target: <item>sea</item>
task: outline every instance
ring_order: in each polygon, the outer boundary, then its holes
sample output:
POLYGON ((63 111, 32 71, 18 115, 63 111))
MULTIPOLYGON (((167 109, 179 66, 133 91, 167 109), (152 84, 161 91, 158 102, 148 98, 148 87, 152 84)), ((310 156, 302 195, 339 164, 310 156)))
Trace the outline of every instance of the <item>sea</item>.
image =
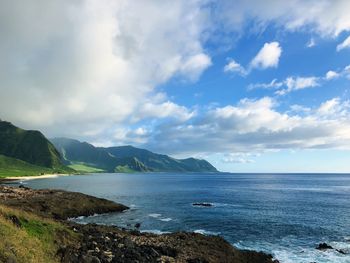
POLYGON ((350 262, 350 174, 255 174, 205 173, 197 174, 163 173, 107 174, 97 174, 79 175, 23 181, 27 186, 38 189, 43 188, 51 188, 82 192, 91 195, 112 200, 127 205, 130 209, 122 213, 113 213, 71 219, 82 224, 91 223, 104 224, 133 229, 136 223, 141 223, 140 231, 159 234, 180 231, 191 231, 208 235, 219 235, 238 248, 263 251, 271 254, 282 263, 336 262, 337 263, 350 262), (336 249, 324 251, 317 250, 316 246, 324 241, 336 249), (202 207, 193 205, 193 203, 209 203, 213 206, 202 207), (341 250, 348 254, 341 254, 335 250, 341 250))

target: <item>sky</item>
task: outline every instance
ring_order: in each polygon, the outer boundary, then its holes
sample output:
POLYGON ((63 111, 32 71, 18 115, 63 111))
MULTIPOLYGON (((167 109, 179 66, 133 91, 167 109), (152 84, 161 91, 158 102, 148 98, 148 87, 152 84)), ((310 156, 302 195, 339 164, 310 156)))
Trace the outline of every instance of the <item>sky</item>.
POLYGON ((346 0, 292 0, 288 1, 270 0, 201 0, 137 0, 47 0, 10 1, 0 0, 0 118, 27 129, 38 129, 49 137, 69 137, 89 142, 97 146, 132 145, 180 158, 192 156, 208 160, 221 171, 238 172, 350 172, 350 15, 350 2, 346 0))

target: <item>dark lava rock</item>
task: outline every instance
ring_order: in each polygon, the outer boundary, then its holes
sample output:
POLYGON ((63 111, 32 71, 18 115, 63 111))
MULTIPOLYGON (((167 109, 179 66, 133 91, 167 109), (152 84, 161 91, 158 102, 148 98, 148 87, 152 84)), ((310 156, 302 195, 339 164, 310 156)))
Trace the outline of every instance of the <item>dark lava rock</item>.
POLYGON ((135 229, 136 227, 137 229, 141 227, 141 223, 136 223, 135 225, 135 229))
POLYGON ((319 250, 333 249, 334 248, 326 243, 321 243, 315 248, 319 250))
POLYGON ((125 206, 108 200, 87 195, 75 192, 69 192, 61 190, 35 190, 28 188, 23 188, 4 186, 0 186, 0 203, 18 209, 34 213, 41 216, 48 217, 60 220, 64 220, 69 218, 81 216, 88 216, 96 214, 115 212, 121 212, 129 208, 125 206))
POLYGON ((22 225, 20 221, 17 216, 13 215, 12 214, 9 218, 16 227, 20 228, 22 225))
POLYGON ((346 252, 340 249, 336 249, 337 253, 338 251, 339 253, 344 255, 347 254, 346 252))
POLYGON ((195 206, 210 207, 214 206, 212 205, 214 204, 201 202, 199 203, 194 203, 191 205, 195 206))

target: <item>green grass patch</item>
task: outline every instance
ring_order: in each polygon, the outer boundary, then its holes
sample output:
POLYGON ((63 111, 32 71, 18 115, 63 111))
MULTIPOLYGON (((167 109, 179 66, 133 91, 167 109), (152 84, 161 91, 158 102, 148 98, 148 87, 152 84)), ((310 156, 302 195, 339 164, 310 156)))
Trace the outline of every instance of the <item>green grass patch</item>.
POLYGON ((76 171, 81 172, 92 173, 105 172, 105 170, 98 168, 90 166, 84 163, 74 163, 70 165, 67 166, 70 168, 74 169, 76 171))
POLYGON ((0 178, 8 177, 27 176, 34 176, 46 174, 59 173, 73 173, 76 172, 72 169, 67 167, 62 166, 53 169, 34 165, 21 160, 9 157, 2 155, 0 155, 0 178))
POLYGON ((29 213, 24 212, 20 210, 9 208, 0 204, 0 236, 5 238, 0 238, 0 262, 7 262, 11 259, 19 263, 43 263, 60 262, 56 255, 59 246, 70 245, 76 244, 80 237, 61 223, 49 219, 45 219, 29 213), (21 226, 19 227, 14 224, 10 218, 14 216, 18 218, 21 226))
POLYGON ((132 169, 127 165, 122 166, 120 165, 115 168, 115 172, 124 173, 135 173, 136 171, 132 169))

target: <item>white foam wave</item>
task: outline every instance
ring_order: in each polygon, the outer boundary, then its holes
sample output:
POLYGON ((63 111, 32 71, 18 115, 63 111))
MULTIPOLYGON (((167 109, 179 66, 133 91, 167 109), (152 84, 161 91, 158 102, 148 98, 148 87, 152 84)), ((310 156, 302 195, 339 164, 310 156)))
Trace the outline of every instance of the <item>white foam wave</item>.
POLYGON ((159 235, 164 234, 168 234, 172 232, 157 230, 158 229, 154 229, 152 230, 142 230, 139 232, 146 233, 150 233, 159 235))
POLYGON ((326 250, 322 251, 318 250, 314 247, 308 247, 306 248, 301 246, 287 247, 280 245, 273 244, 269 243, 249 244, 245 244, 244 242, 238 242, 232 245, 240 249, 246 249, 250 250, 261 251, 272 254, 274 258, 278 260, 282 263, 308 263, 312 262, 323 263, 350 263, 350 254, 347 253, 350 252, 350 244, 345 242, 328 242, 334 249, 326 250), (337 250, 341 250, 347 254, 339 253, 337 250))
POLYGON ((147 216, 154 218, 158 218, 162 216, 161 214, 156 213, 152 213, 147 216))
POLYGON ((192 232, 204 235, 218 235, 221 233, 219 232, 215 232, 202 229, 199 229, 195 230, 192 232))
POLYGON ((167 222, 172 221, 172 218, 161 218, 160 220, 164 222, 167 222))

